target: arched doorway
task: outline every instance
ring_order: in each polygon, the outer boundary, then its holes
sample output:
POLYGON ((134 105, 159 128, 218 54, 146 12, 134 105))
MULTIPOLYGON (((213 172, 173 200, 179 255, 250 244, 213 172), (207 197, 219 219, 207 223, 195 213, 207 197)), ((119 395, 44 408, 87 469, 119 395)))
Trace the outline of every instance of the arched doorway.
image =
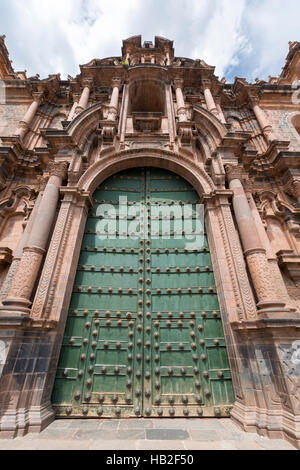
POLYGON ((95 206, 90 210, 86 225, 52 399, 57 416, 83 417, 186 416, 227 416, 234 399, 228 360, 209 248, 204 227, 195 229, 197 194, 190 184, 174 173, 156 168, 138 168, 124 171, 111 177, 98 187, 94 194, 95 206), (183 212, 189 205, 191 212, 183 212), (137 218, 144 213, 142 222, 137 218), (195 245, 195 235, 200 235, 195 245), (169 222, 170 234, 165 223, 169 222), (182 220, 184 215, 191 220, 182 220))

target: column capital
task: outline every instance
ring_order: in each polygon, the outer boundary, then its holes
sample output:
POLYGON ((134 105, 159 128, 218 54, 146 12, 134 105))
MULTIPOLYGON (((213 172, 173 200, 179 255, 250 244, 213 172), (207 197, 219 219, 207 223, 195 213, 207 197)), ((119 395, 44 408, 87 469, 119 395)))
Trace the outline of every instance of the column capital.
POLYGON ((122 86, 122 79, 117 77, 113 77, 115 78, 112 78, 112 87, 114 88, 118 88, 119 92, 122 86))
POLYGON ((177 87, 178 88, 182 89, 184 84, 184 80, 180 78, 175 78, 173 81, 173 85, 176 91, 177 87))
POLYGON ((50 162, 48 166, 48 169, 50 176, 54 176, 61 177, 63 180, 66 176, 66 174, 68 166, 68 162, 57 162, 53 161, 55 162, 50 162))
POLYGON ((77 102, 78 103, 80 99, 81 95, 81 93, 75 92, 73 93, 72 94, 73 102, 77 102))
POLYGON ((252 107, 257 106, 259 106, 260 100, 259 96, 255 95, 249 95, 249 102, 252 107))
POLYGON ((202 79, 203 90, 204 89, 211 89, 212 83, 210 79, 202 79))
POLYGON ((32 94, 33 100, 37 102, 39 104, 41 103, 44 97, 44 92, 33 92, 32 94))
POLYGON ((243 167, 240 165, 226 165, 225 168, 227 178, 228 182, 230 182, 235 179, 242 181, 243 170, 243 167))
POLYGON ((90 78, 86 78, 82 80, 82 84, 84 88, 89 88, 91 91, 91 89, 93 85, 94 80, 90 78))

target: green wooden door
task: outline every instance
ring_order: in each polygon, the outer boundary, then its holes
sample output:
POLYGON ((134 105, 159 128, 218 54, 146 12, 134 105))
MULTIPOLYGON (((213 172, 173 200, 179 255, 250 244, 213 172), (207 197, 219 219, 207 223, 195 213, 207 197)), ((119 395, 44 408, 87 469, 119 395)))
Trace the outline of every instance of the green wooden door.
POLYGON ((82 417, 191 416, 228 416, 234 399, 230 372, 209 249, 205 232, 202 245, 192 249, 187 243, 187 237, 194 234, 196 212, 193 208, 187 231, 182 233, 182 216, 174 210, 197 202, 197 194, 187 182, 170 172, 153 168, 130 170, 113 176, 98 188, 94 195, 95 204, 88 216, 54 389, 52 401, 58 416, 82 417), (109 219, 103 211, 103 204, 110 205, 109 219), (171 221, 167 221, 168 208, 171 209, 171 221), (144 213, 142 223, 138 218, 144 213), (137 229, 139 236, 133 236, 137 229), (168 223, 171 229, 168 235, 168 223))

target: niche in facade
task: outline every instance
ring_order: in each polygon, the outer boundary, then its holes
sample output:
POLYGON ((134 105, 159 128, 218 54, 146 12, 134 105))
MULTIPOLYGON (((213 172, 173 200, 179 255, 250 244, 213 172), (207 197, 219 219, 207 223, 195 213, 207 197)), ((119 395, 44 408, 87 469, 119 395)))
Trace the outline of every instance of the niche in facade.
POLYGON ((139 80, 132 83, 130 89, 129 114, 132 118, 134 130, 141 132, 157 132, 161 130, 162 120, 165 114, 165 88, 164 83, 154 80, 144 79, 146 80, 139 80))

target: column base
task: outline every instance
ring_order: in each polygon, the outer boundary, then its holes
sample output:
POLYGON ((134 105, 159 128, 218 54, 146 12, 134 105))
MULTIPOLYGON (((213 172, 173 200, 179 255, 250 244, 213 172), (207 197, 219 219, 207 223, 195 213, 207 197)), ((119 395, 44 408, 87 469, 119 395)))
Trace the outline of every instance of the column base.
POLYGON ((257 304, 258 312, 258 318, 271 319, 283 319, 287 318, 294 319, 299 319, 299 314, 296 309, 292 309, 287 306, 285 302, 271 301, 261 302, 257 304))
POLYGON ((284 319, 296 320, 300 320, 300 314, 294 309, 292 310, 287 307, 283 308, 286 304, 284 303, 278 304, 278 302, 264 302, 257 305, 258 309, 258 318, 261 319, 286 320, 284 319))
POLYGON ((286 319, 287 317, 292 320, 299 320, 300 316, 296 308, 289 308, 285 302, 280 302, 270 300, 266 302, 259 302, 257 305, 257 309, 258 318, 272 319, 275 320, 286 319))
POLYGON ((280 302, 276 300, 267 300, 269 301, 259 302, 257 305, 259 311, 287 311, 289 310, 284 308, 286 304, 285 302, 280 302))
POLYGON ((30 308, 19 308, 15 306, 13 307, 6 306, 2 306, 0 309, 0 327, 13 327, 22 326, 26 325, 31 322, 30 313, 30 308))
POLYGON ((32 407, 28 409, 19 409, 7 411, 0 419, 0 439, 11 439, 24 436, 29 433, 40 433, 55 420, 55 413, 50 403, 42 407, 32 407))
POLYGON ((269 410, 265 408, 259 408, 255 406, 246 406, 236 401, 231 412, 231 419, 236 424, 244 431, 250 433, 256 433, 261 436, 267 437, 271 439, 285 439, 287 440, 298 449, 300 449, 300 416, 296 416, 285 410, 269 410))

